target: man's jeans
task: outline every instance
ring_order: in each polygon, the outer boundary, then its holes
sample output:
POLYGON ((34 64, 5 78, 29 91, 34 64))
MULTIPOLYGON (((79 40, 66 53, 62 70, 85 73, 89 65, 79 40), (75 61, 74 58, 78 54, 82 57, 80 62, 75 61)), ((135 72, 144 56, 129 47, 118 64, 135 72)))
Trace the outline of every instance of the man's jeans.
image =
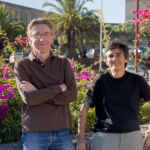
POLYGON ((74 148, 70 134, 70 130, 68 129, 64 129, 62 130, 53 131, 43 132, 37 132, 23 133, 21 137, 21 144, 22 150, 74 150, 74 148))

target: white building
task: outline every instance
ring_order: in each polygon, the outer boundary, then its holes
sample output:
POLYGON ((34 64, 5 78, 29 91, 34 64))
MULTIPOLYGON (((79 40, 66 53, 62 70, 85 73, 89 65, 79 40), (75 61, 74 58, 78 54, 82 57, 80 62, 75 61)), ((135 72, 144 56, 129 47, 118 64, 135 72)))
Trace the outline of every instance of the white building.
POLYGON ((14 12, 13 16, 12 14, 10 14, 9 19, 16 18, 18 18, 18 21, 23 22, 26 24, 28 24, 32 19, 36 18, 41 17, 42 13, 44 13, 44 11, 28 7, 18 5, 14 4, 1 1, 0 0, 0 4, 5 4, 5 8, 9 11, 13 11, 14 12))

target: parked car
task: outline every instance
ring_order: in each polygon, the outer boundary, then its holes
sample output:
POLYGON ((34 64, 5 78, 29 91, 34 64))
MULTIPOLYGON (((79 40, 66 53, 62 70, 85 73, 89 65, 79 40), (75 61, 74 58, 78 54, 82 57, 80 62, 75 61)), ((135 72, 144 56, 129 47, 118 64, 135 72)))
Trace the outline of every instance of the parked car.
MULTIPOLYGON (((147 50, 148 49, 144 46, 139 46, 138 49, 138 54, 141 54, 146 52, 147 50)), ((134 52, 134 56, 135 56, 136 50, 135 48, 133 54, 134 52)))
POLYGON ((89 58, 98 58, 100 53, 100 50, 98 49, 90 49, 86 51, 86 57, 89 58))
MULTIPOLYGON (((136 73, 136 71, 135 66, 127 66, 126 69, 126 71, 134 73, 136 73)), ((144 75, 144 68, 142 66, 138 66, 138 69, 137 74, 138 74, 142 76, 144 75)))
POLYGON ((143 46, 139 46, 138 51, 139 53, 143 53, 147 51, 147 48, 143 46))
POLYGON ((16 63, 14 62, 24 58, 24 56, 23 52, 17 52, 15 53, 11 53, 9 59, 9 63, 14 64, 12 63, 16 63))

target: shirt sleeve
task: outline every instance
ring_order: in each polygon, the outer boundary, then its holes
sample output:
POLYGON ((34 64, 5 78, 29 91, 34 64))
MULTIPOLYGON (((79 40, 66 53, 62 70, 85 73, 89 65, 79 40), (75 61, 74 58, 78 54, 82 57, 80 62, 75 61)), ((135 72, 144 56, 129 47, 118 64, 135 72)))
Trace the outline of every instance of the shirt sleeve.
POLYGON ((21 63, 24 63, 20 61, 20 62, 15 63, 15 69, 14 67, 15 72, 17 87, 20 95, 24 103, 28 105, 38 105, 49 101, 49 99, 51 99, 57 95, 62 92, 60 86, 58 85, 54 85, 43 89, 39 89, 34 91, 28 92, 21 89, 20 86, 21 82, 24 81, 30 82, 32 84, 30 81, 30 77, 28 73, 25 70, 24 66, 25 64, 24 65, 21 63))
POLYGON ((145 99, 143 100, 145 101, 150 101, 150 88, 148 84, 144 78, 142 77, 141 76, 139 82, 140 80, 140 97, 145 99))
POLYGON ((83 100, 83 104, 84 104, 89 107, 93 108, 96 104, 96 100, 98 99, 99 83, 98 77, 97 76, 89 87, 88 91, 86 95, 83 100))
POLYGON ((52 102, 53 100, 54 104, 59 105, 67 105, 72 102, 76 100, 77 98, 77 91, 76 82, 74 77, 74 73, 68 60, 69 59, 66 59, 64 58, 64 83, 65 83, 67 87, 67 91, 63 92, 58 95, 54 97, 53 96, 52 102))

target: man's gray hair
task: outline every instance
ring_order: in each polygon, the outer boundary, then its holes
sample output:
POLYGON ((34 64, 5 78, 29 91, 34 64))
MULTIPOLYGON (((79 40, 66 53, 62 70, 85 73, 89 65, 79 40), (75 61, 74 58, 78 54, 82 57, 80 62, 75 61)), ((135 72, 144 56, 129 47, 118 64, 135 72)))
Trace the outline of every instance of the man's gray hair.
POLYGON ((28 37, 30 34, 30 32, 33 26, 40 24, 44 24, 48 26, 49 26, 49 27, 51 31, 51 35, 54 36, 55 36, 55 34, 53 26, 51 22, 51 21, 46 18, 35 18, 37 19, 33 19, 28 25, 27 30, 28 37))

